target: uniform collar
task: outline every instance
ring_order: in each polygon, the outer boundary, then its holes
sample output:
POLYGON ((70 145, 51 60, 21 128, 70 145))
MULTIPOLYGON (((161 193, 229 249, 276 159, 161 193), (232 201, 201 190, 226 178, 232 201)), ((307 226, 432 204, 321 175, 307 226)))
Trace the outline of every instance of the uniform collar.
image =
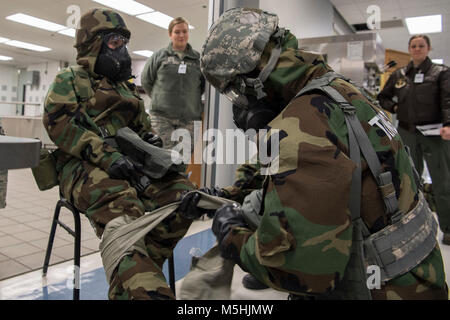
MULTIPOLYGON (((186 55, 184 56, 194 59, 200 59, 199 54, 198 54, 194 51, 189 43, 187 43, 186 48, 183 53, 186 55)), ((169 43, 169 44, 167 48, 168 52, 172 55, 176 55, 176 52, 173 50, 172 43, 169 43)))
MULTIPOLYGON (((432 65, 432 62, 430 58, 429 57, 425 57, 427 58, 419 65, 417 69, 424 73, 424 74, 428 72, 432 65)), ((411 72, 415 69, 412 60, 408 65, 406 71, 407 74, 411 72)))

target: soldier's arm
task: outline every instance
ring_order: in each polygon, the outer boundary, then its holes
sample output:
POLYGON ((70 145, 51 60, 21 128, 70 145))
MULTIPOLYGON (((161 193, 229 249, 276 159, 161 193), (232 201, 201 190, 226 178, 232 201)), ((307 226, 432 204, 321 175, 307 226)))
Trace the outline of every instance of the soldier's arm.
MULTIPOLYGON (((261 224, 255 232, 242 227, 234 227, 224 240, 228 245, 234 246, 236 251, 240 253, 237 263, 245 270, 250 272, 260 280, 275 288, 298 292, 321 293, 333 288, 342 277, 349 260, 352 241, 352 226, 348 206, 349 193, 352 173, 355 167, 352 161, 329 140, 327 134, 332 132, 329 126, 312 106, 305 106, 305 101, 297 108, 308 114, 301 114, 299 122, 292 117, 280 118, 280 123, 274 128, 283 128, 288 136, 280 142, 280 170, 278 174, 270 176, 263 202, 264 208, 261 224), (292 149, 299 152, 294 158, 292 149), (309 119, 304 123, 300 119, 309 119), (324 133, 317 137, 319 132, 324 133)), ((293 111, 288 107, 284 112, 293 111)), ((298 99, 307 99, 307 95, 298 99)))
POLYGON ((44 105, 44 113, 43 120, 44 126, 50 138, 55 144, 60 149, 66 153, 83 160, 89 161, 105 170, 107 170, 111 164, 121 156, 119 152, 105 143, 103 139, 97 134, 98 128, 77 100, 73 86, 73 73, 69 70, 64 70, 57 75, 48 92, 44 105))
POLYGON ((260 189, 262 188, 265 176, 260 175, 260 164, 258 163, 253 164, 249 163, 245 163, 240 166, 236 171, 235 176, 235 180, 233 185, 222 188, 222 192, 224 193, 224 197, 235 201, 241 203, 243 202, 244 198, 254 190, 260 189))
POLYGON ((141 82, 144 89, 147 94, 147 95, 151 96, 153 86, 157 76, 157 67, 158 62, 157 61, 159 56, 159 52, 158 52, 154 54, 148 59, 148 60, 145 65, 141 75, 141 82))
POLYGON ((385 85, 382 91, 378 94, 377 98, 382 108, 392 113, 396 113, 396 108, 394 111, 394 107, 398 104, 391 99, 395 96, 395 84, 398 77, 396 72, 390 76, 385 85))

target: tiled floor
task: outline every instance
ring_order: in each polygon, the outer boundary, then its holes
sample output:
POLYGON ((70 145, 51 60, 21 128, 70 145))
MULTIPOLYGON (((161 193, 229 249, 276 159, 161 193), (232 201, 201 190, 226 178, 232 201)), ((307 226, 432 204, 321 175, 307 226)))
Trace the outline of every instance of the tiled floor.
MULTIPOLYGON (((38 190, 30 169, 21 169, 19 170, 9 170, 8 175, 8 181, 6 201, 6 207, 0 210, 0 280, 42 268, 55 206, 58 199, 58 187, 45 191, 38 190)), ((50 264, 59 263, 73 258, 73 237, 59 226, 56 232, 50 264)), ((96 236, 91 226, 86 218, 82 218, 81 254, 85 255, 98 251, 99 240, 96 236)), ((73 228, 73 216, 67 209, 63 208, 59 219, 69 226, 73 228)))

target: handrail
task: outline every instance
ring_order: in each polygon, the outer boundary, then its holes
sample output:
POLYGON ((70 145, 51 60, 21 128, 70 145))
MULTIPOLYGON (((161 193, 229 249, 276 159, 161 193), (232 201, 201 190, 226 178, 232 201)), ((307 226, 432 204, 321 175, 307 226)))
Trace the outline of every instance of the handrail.
POLYGON ((0 101, 0 104, 11 104, 22 105, 26 105, 41 106, 41 104, 39 103, 35 103, 19 102, 12 102, 4 101, 0 101))

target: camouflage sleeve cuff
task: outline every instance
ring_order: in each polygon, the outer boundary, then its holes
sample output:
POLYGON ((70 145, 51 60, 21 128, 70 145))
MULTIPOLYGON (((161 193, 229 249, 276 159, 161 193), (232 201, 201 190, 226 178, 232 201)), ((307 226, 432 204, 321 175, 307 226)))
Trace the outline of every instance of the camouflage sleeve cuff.
POLYGON ((244 246, 247 242, 250 237, 253 233, 252 231, 246 228, 242 227, 234 226, 228 234, 224 239, 221 245, 229 252, 230 252, 233 260, 235 262, 245 271, 248 272, 247 268, 243 263, 240 257, 241 251, 244 246))
POLYGON ((104 171, 108 171, 110 167, 115 161, 121 157, 122 157, 122 154, 116 151, 117 152, 109 153, 105 153, 100 162, 100 166, 104 171))

